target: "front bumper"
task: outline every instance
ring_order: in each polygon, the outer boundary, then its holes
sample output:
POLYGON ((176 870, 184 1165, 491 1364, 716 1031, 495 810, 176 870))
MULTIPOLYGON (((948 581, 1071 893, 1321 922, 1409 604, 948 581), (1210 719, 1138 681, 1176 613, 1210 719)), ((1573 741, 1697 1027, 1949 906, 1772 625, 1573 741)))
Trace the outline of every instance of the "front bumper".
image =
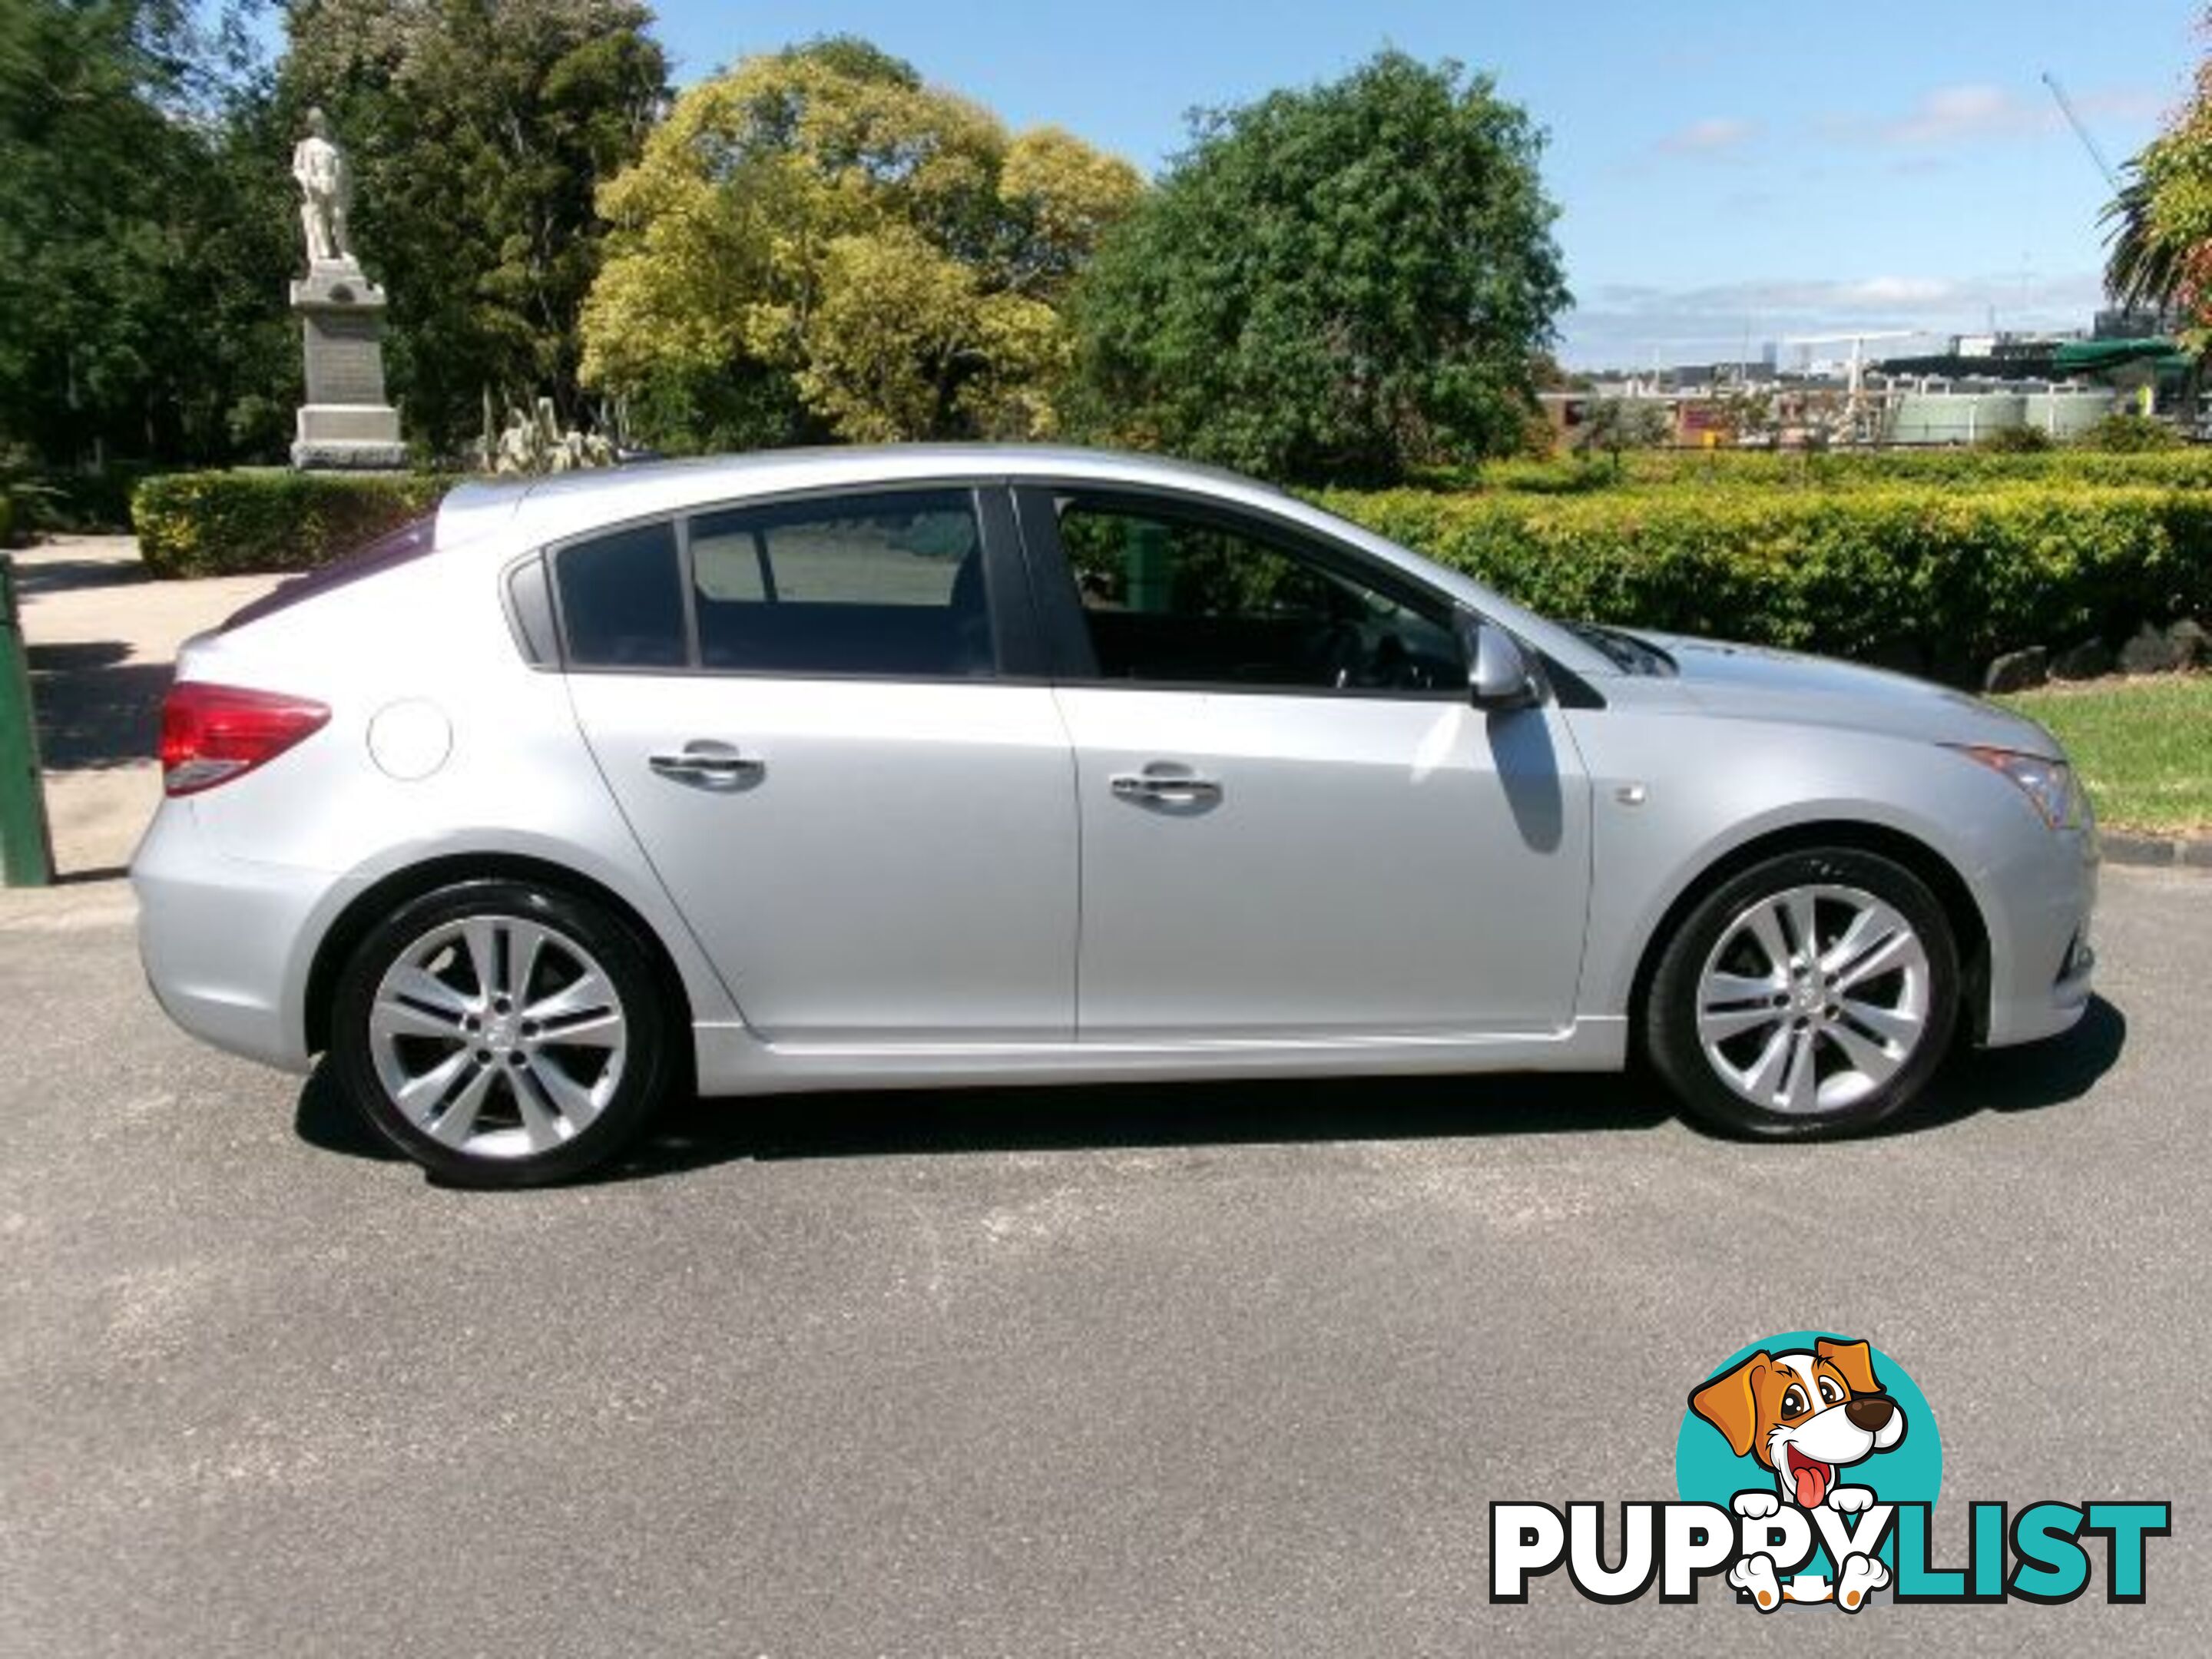
POLYGON ((302 1075, 313 1067, 305 1037, 306 982, 312 919, 326 907, 339 880, 325 872, 234 860, 218 852, 198 828, 190 801, 170 801, 155 816, 134 857, 130 875, 138 903, 139 953, 149 987, 165 1012, 185 1030, 222 1049, 302 1075))
POLYGON ((1990 888, 1996 900, 1990 917, 1990 1000, 1985 1042, 1990 1048, 2020 1044, 2057 1035, 2078 1023, 2089 1007, 2095 962, 2090 932, 2098 886, 2099 854, 2094 828, 2051 833, 2037 825, 2033 838, 2022 840, 2011 857, 1990 874, 1990 888))

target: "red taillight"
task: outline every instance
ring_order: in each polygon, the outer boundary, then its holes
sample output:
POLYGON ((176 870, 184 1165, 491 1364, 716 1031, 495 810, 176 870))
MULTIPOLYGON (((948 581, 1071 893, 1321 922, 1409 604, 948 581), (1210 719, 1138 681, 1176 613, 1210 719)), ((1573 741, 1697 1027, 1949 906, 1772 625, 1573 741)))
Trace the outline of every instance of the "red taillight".
POLYGON ((197 793, 244 775, 298 744, 329 721, 330 709, 317 702, 275 693, 195 682, 180 682, 172 685, 163 705, 160 751, 166 794, 173 797, 197 793))

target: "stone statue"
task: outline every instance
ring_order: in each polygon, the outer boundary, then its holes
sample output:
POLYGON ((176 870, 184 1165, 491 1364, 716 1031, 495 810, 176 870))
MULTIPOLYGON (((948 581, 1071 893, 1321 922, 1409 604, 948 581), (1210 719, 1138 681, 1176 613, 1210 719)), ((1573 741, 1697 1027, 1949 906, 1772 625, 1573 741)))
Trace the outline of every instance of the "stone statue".
POLYGON ((343 152, 331 136, 328 120, 319 107, 307 112, 308 134, 295 146, 292 170, 303 191, 301 216, 310 265, 353 262, 348 222, 351 192, 350 169, 343 152))
POLYGON ((350 244, 349 221, 352 191, 350 168, 320 109, 310 109, 307 118, 308 132, 294 149, 291 168, 304 194, 300 210, 307 252, 307 276, 289 284, 291 307, 301 320, 307 399, 298 411, 292 462, 300 469, 399 470, 408 462, 398 412, 386 400, 381 358, 386 295, 363 273, 350 244))

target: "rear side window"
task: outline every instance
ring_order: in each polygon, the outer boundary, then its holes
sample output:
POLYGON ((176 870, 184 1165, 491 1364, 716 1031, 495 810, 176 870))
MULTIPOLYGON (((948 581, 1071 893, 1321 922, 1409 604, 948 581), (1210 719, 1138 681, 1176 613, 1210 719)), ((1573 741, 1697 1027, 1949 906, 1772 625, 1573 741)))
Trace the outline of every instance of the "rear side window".
POLYGON ((953 489, 892 492, 707 514, 690 520, 690 535, 701 663, 707 669, 934 678, 988 676, 994 665, 980 529, 970 492, 953 489))
POLYGON ((569 665, 586 667, 682 668, 689 659, 676 538, 672 525, 663 522, 633 527, 572 544, 561 551, 556 562, 556 575, 569 665))

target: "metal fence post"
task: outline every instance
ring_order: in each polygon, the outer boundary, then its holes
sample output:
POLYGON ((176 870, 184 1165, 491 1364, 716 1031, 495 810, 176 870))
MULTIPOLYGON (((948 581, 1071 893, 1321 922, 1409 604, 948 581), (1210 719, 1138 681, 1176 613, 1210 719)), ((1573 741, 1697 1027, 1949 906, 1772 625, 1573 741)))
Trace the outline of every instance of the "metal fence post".
POLYGON ((42 886, 51 884, 54 874, 51 841, 44 803, 27 665, 15 596, 12 556, 0 552, 0 877, 7 886, 42 886))

